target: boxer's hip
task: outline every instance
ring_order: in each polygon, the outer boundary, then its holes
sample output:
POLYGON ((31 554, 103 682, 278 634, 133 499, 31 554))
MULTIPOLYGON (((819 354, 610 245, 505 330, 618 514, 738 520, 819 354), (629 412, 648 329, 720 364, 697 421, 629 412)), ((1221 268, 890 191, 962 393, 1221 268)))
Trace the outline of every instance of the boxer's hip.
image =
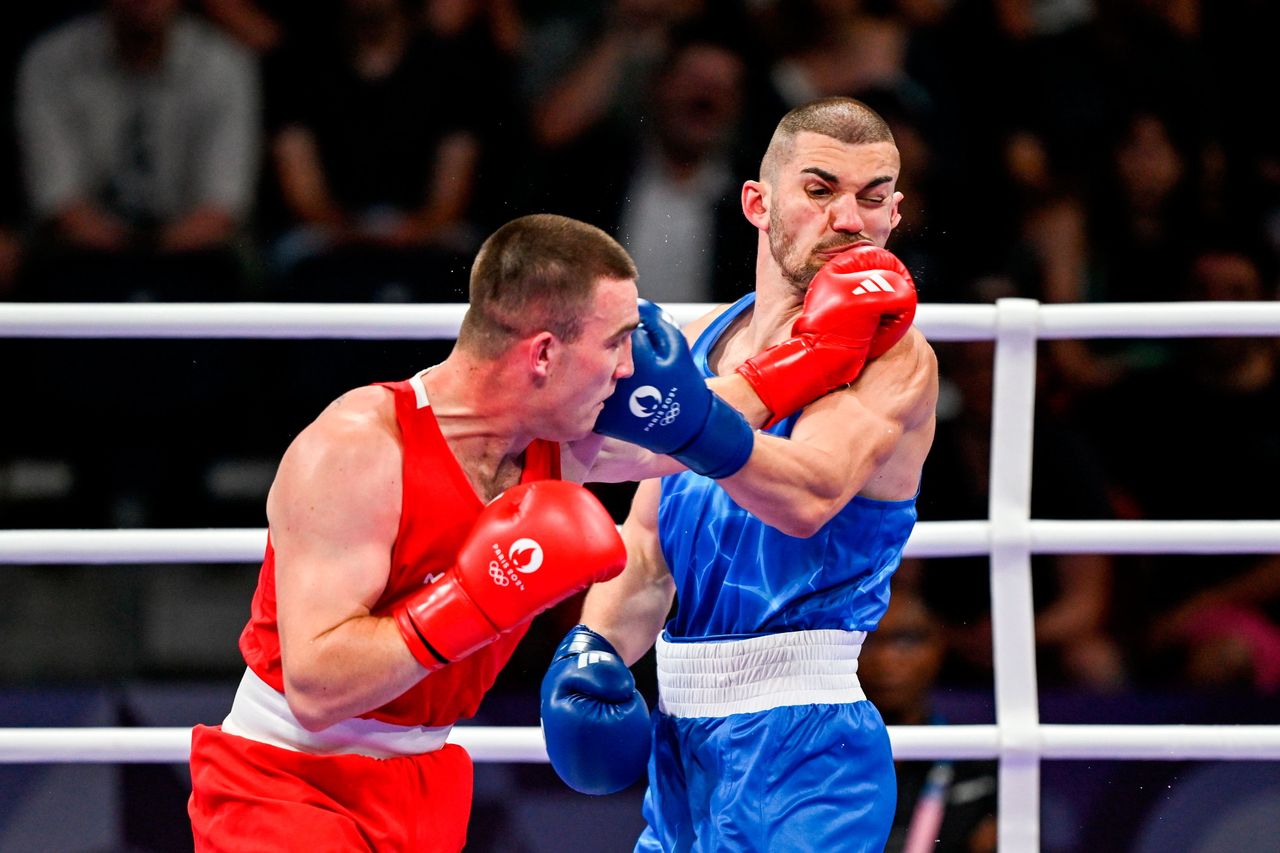
POLYGON ((835 630, 811 630, 773 634, 742 639, 706 641, 675 641, 665 631, 656 644, 659 710, 672 717, 720 717, 796 705, 853 703, 866 699, 857 677, 858 659, 866 632, 835 630))
POLYGON ((246 670, 238 689, 230 712, 221 725, 226 733, 290 750, 319 755, 350 754, 381 758, 417 755, 436 751, 444 746, 452 727, 403 726, 372 719, 350 718, 317 732, 305 729, 291 711, 284 695, 265 682, 250 669, 246 670))

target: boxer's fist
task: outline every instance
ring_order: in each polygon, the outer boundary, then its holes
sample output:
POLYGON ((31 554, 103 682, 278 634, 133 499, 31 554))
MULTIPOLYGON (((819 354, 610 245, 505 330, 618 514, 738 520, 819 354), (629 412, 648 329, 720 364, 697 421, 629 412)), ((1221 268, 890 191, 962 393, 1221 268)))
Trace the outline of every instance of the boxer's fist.
POLYGON ((644 447, 653 452, 672 456, 695 472, 715 479, 732 475, 746 463, 754 444, 754 432, 742 416, 707 388, 702 372, 697 368, 681 330, 659 307, 644 299, 639 300, 640 324, 632 335, 633 375, 619 382, 595 423, 594 431, 644 447))
POLYGON ((629 670, 606 639, 581 624, 570 631, 558 646, 541 688, 541 722, 550 762, 563 781, 578 792, 598 795, 614 793, 633 784, 644 772, 650 751, 651 733, 647 706, 629 670))
POLYGON ((392 607, 392 615, 415 658, 430 670, 463 657, 595 582, 610 579, 622 571, 626 561, 624 544, 609 513, 590 492, 578 484, 556 480, 543 480, 514 486, 486 505, 459 551, 456 564, 392 607))
POLYGON ((880 356, 901 339, 913 321, 917 299, 914 283, 908 270, 893 254, 877 246, 862 243, 828 261, 813 278, 807 290, 802 310, 792 326, 792 337, 747 360, 737 371, 750 383, 772 415, 769 427, 829 392, 855 380, 867 360, 880 356))

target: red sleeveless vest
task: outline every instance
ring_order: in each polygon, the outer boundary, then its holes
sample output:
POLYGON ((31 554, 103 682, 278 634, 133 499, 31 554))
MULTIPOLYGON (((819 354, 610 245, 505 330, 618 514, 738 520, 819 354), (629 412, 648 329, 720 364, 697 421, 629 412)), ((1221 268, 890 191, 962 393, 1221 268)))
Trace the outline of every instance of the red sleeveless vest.
MULTIPOLYGON (((379 383, 393 392, 403 451, 403 488, 401 516, 387 586, 372 612, 383 616, 393 602, 421 586, 428 576, 450 568, 462 543, 484 506, 448 446, 418 381, 379 383)), ((435 671, 392 702, 361 716, 401 725, 444 726, 472 716, 527 629, 527 623, 466 658, 435 671)), ((251 617, 240 638, 240 649, 249 668, 278 691, 284 690, 276 612, 274 552, 269 538, 251 609, 251 617)), ((527 447, 522 482, 560 478, 559 444, 538 440, 527 447)))

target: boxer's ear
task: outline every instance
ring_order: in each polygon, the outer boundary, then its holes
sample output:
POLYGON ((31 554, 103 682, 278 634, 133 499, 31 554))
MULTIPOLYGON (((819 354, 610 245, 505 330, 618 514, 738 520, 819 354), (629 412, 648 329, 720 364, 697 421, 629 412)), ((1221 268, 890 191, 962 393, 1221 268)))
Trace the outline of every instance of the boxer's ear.
POLYGON ((751 224, 762 231, 767 231, 769 226, 769 186, 761 181, 746 181, 742 188, 740 201, 744 215, 751 224))

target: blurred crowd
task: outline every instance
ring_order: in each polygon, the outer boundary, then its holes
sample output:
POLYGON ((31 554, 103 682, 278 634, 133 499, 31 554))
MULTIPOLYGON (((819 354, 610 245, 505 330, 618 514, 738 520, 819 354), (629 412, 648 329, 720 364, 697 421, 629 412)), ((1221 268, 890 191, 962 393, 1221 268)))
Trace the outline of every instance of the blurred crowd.
MULTIPOLYGON (((738 210, 741 181, 755 177, 768 134, 785 109, 823 94, 859 96, 889 119, 902 154, 903 223, 889 245, 914 272, 922 302, 981 303, 1016 295, 1053 303, 1276 299, 1280 253, 1280 141, 1264 93, 1280 7, 1263 0, 313 0, 52 0, 11 10, 1 32, 7 100, 0 136, 0 298, 21 301, 463 302, 469 259, 487 233, 515 215, 546 210, 589 220, 618 237, 638 261, 641 295, 662 303, 728 301, 751 289, 756 234, 738 210)), ((431 356, 432 345, 1 341, 15 407, 5 419, 0 495, 7 526, 258 526, 273 464, 303 416, 356 381, 399 378, 431 356)), ((1041 346, 1031 516, 1062 519, 1280 519, 1280 350, 1275 339, 1057 341, 1041 346)), ((1037 556, 1034 567, 1042 684, 1098 690, 1199 685, 1266 695, 1280 694, 1280 556, 1037 556)), ((992 375, 991 344, 938 344, 944 391, 937 437, 918 502, 923 521, 987 517, 992 375)), ((991 684, 991 631, 986 559, 943 559, 903 568, 911 617, 929 617, 903 641, 940 642, 936 679, 953 684, 991 684)), ((621 512, 626 494, 605 494, 621 512)))

